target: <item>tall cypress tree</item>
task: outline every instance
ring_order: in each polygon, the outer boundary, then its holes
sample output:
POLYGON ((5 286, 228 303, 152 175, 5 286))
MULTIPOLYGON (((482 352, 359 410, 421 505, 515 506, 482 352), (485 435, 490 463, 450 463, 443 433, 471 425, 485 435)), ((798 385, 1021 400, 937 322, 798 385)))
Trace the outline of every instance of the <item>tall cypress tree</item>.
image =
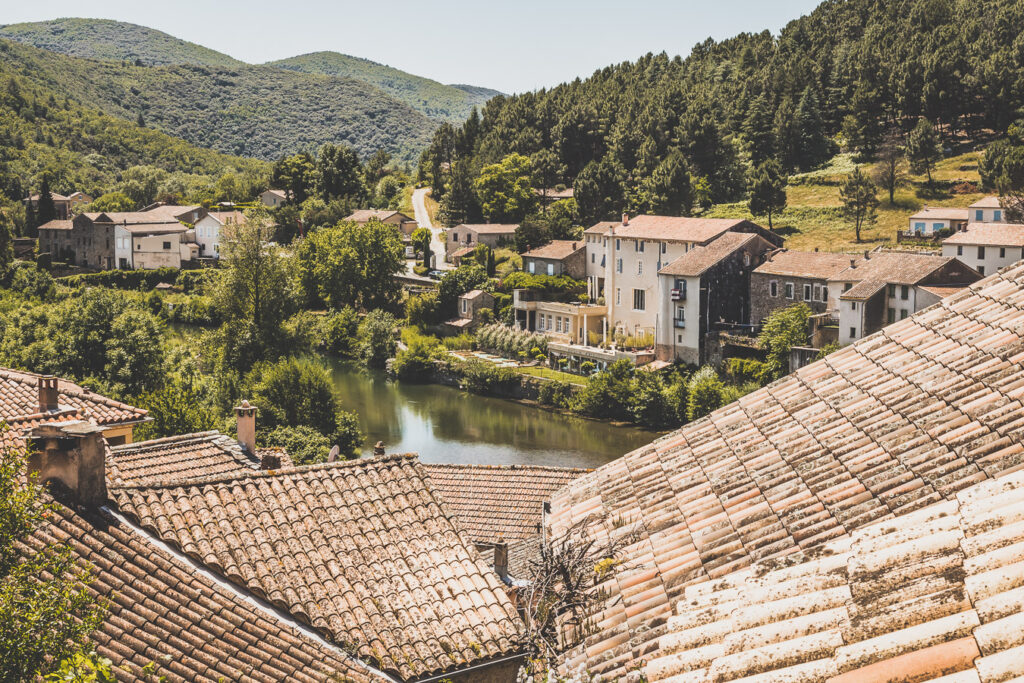
POLYGON ((41 183, 38 201, 36 211, 36 227, 44 224, 56 218, 56 210, 50 186, 49 178, 44 176, 41 183))
POLYGON ((776 156, 776 141, 773 126, 773 117, 766 98, 763 93, 754 100, 743 126, 743 132, 747 141, 751 164, 756 167, 760 165, 765 161, 776 156))
POLYGON ((809 170, 822 163, 831 156, 832 146, 827 134, 820 110, 817 96, 810 85, 804 91, 798 104, 796 112, 797 132, 797 167, 801 170, 809 170))

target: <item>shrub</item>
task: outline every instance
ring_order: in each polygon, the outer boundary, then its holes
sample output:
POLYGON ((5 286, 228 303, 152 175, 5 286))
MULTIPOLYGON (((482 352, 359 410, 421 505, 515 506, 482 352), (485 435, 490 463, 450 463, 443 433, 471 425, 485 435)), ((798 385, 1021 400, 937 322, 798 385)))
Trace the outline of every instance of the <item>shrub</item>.
POLYGON ((540 404, 561 408, 569 407, 573 393, 573 390, 570 384, 566 382, 558 380, 552 380, 550 381, 542 382, 538 390, 538 400, 540 404))
POLYGON ((168 304, 164 312, 168 321, 173 322, 198 326, 213 327, 219 325, 221 321, 220 312, 211 296, 191 295, 168 304))
POLYGON ((439 296, 437 292, 427 292, 422 294, 410 297, 406 302, 405 306, 406 318, 409 324, 415 326, 423 328, 439 322, 440 307, 439 302, 439 296))
POLYGON ((694 373, 687 384, 687 404, 686 417, 690 422, 712 412, 724 404, 724 392, 725 388, 714 369, 709 366, 704 366, 694 373))
POLYGON ((63 283, 70 287, 85 286, 100 286, 124 290, 153 289, 158 283, 175 283, 179 274, 178 269, 166 267, 152 270, 115 270, 73 275, 62 279, 63 283))
POLYGON ((496 395, 508 392, 519 380, 519 375, 509 368, 502 368, 486 362, 478 361, 473 361, 461 364, 460 368, 462 372, 462 388, 477 394, 488 395, 496 395))
POLYGON ((10 288, 19 292, 25 296, 39 299, 45 301, 53 301, 56 297, 56 290, 54 278, 45 270, 41 270, 28 264, 18 264, 13 271, 10 288))
POLYGON ((449 337, 442 339, 444 347, 450 350, 472 350, 476 348, 476 337, 466 332, 464 332, 457 336, 449 337))
POLYGON ((398 352, 391 369, 400 380, 422 381, 430 375, 433 369, 433 360, 445 357, 446 353, 443 346, 438 339, 423 334, 413 328, 406 328, 402 333, 402 339, 406 348, 398 352))
POLYGON ((397 345, 394 335, 394 331, 397 325, 397 321, 394 316, 379 309, 370 312, 360 324, 358 333, 360 356, 370 367, 383 367, 386 361, 394 355, 397 345))
POLYGON ((519 358, 521 353, 527 353, 535 358, 539 355, 543 355, 547 350, 547 339, 542 335, 513 329, 505 325, 495 324, 481 327, 477 334, 478 347, 490 351, 508 358, 519 358))
POLYGON ((305 425, 295 427, 279 426, 266 432, 261 441, 264 446, 283 448, 296 465, 305 465, 326 462, 331 448, 331 440, 319 432, 305 425))
POLYGON ((622 359, 614 363, 605 370, 590 377, 584 389, 577 392, 571 406, 574 411, 591 417, 624 420, 631 419, 630 408, 631 380, 635 371, 633 366, 628 360, 622 359))
POLYGON ((728 358, 724 365, 724 370, 727 377, 734 383, 743 383, 751 381, 755 381, 761 383, 766 374, 766 368, 764 363, 755 359, 739 358, 728 358))
POLYGON ((186 270, 180 271, 175 280, 175 285, 181 288, 184 293, 206 292, 208 287, 214 282, 219 275, 219 271, 211 268, 206 269, 186 270))

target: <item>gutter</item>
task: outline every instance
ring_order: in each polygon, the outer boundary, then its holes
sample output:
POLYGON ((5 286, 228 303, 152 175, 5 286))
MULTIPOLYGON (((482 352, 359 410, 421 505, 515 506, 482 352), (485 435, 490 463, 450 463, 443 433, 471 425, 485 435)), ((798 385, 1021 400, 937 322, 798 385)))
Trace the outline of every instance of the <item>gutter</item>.
POLYGON ((270 618, 300 633, 342 656, 371 674, 391 683, 401 683, 400 681, 369 665, 326 639, 316 631, 299 623, 285 613, 266 602, 243 590, 216 574, 199 565, 193 560, 131 522, 119 512, 106 505, 102 505, 99 509, 112 517, 132 532, 141 537, 148 543, 169 554, 188 566, 195 572, 252 606, 270 618))

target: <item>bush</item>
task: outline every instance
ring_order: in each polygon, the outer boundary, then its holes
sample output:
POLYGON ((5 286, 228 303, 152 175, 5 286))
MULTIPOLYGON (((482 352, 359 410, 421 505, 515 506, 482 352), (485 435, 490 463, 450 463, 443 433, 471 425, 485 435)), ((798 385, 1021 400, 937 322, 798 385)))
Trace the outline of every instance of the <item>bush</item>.
POLYGON ((220 312, 211 296, 192 295, 169 303, 164 310, 165 318, 171 322, 197 326, 214 327, 220 324, 221 320, 220 312))
POLYGON ((686 416, 688 420, 692 421, 709 414, 724 404, 724 395, 725 387, 712 367, 704 366, 694 373, 687 386, 687 405, 686 416))
POLYGON ((184 293, 206 292, 220 274, 218 270, 210 268, 205 269, 187 270, 181 270, 178 274, 175 280, 175 285, 181 288, 184 293))
POLYGON ((36 257, 36 267, 41 270, 49 271, 52 267, 52 255, 48 252, 41 252, 36 257))
POLYGON ((427 292, 416 296, 412 296, 407 300, 405 305, 406 319, 410 325, 424 328, 439 322, 440 307, 439 302, 439 296, 437 292, 427 292))
POLYGON ((632 416, 630 412, 631 394, 631 382, 635 369, 628 360, 622 359, 614 363, 605 370, 589 378, 585 388, 576 394, 571 407, 575 411, 592 417, 621 420, 629 420, 632 416))
POLYGON ((755 359, 739 358, 728 358, 724 364, 724 371, 728 379, 734 383, 743 383, 751 381, 762 383, 766 373, 766 368, 764 363, 755 359))
POLYGON ((552 380, 541 383, 538 392, 538 401, 543 405, 551 406, 559 408, 565 408, 569 406, 573 395, 573 390, 571 386, 568 382, 557 380, 552 380))
POLYGON ((152 270, 114 270, 74 275, 62 279, 63 284, 73 287, 82 286, 99 286, 127 290, 152 289, 159 283, 173 283, 177 281, 179 269, 166 267, 152 270))
POLYGON ((429 273, 430 269, 428 267, 421 265, 415 265, 413 268, 413 272, 417 275, 421 276, 425 276, 429 273))
POLYGON ((397 345, 394 335, 394 331, 397 325, 397 320, 390 313, 377 309, 370 312, 360 324, 358 333, 360 357, 371 367, 383 368, 388 359, 394 356, 397 345))
POLYGON ((476 348, 476 337, 466 332, 464 332, 456 336, 444 338, 442 342, 445 348, 451 350, 472 350, 476 348))
POLYGON ((408 328, 402 331, 402 338, 406 348, 398 352, 392 367, 394 373, 400 380, 415 381, 421 381, 429 377, 433 369, 433 361, 444 357, 446 353, 443 346, 438 339, 422 334, 414 328, 408 328))
POLYGON ((519 375, 509 368, 502 368, 486 362, 478 361, 473 361, 461 364, 460 368, 462 372, 462 388, 477 394, 488 395, 499 395, 508 392, 519 380, 519 375))
POLYGON ((360 320, 358 313, 351 307, 345 307, 339 310, 328 312, 325 316, 320 316, 316 328, 316 337, 313 345, 314 349, 332 355, 339 356, 351 354, 355 350, 357 343, 360 320))
POLYGON ((499 324, 483 326, 477 333, 477 343, 478 347, 512 359, 520 359, 520 353, 526 353, 530 356, 536 358, 545 354, 547 350, 547 338, 539 334, 516 330, 510 327, 499 324))
POLYGON ((14 270, 10 288, 26 296, 50 302, 56 298, 56 288, 54 279, 47 271, 38 269, 30 264, 17 264, 14 270))
POLYGON ((293 427, 279 426, 265 433, 261 440, 262 444, 267 447, 276 447, 285 449, 295 465, 305 465, 326 462, 332 446, 330 439, 319 432, 305 425, 293 427))

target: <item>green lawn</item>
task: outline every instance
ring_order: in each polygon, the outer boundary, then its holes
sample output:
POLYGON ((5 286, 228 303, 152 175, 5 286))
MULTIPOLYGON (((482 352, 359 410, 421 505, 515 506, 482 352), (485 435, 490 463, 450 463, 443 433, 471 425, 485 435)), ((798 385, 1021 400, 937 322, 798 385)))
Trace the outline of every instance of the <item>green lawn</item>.
POLYGON ((540 377, 553 380, 557 380, 581 386, 585 385, 585 378, 578 375, 563 372, 543 367, 534 366, 530 367, 524 367, 516 368, 516 371, 523 374, 540 377))

